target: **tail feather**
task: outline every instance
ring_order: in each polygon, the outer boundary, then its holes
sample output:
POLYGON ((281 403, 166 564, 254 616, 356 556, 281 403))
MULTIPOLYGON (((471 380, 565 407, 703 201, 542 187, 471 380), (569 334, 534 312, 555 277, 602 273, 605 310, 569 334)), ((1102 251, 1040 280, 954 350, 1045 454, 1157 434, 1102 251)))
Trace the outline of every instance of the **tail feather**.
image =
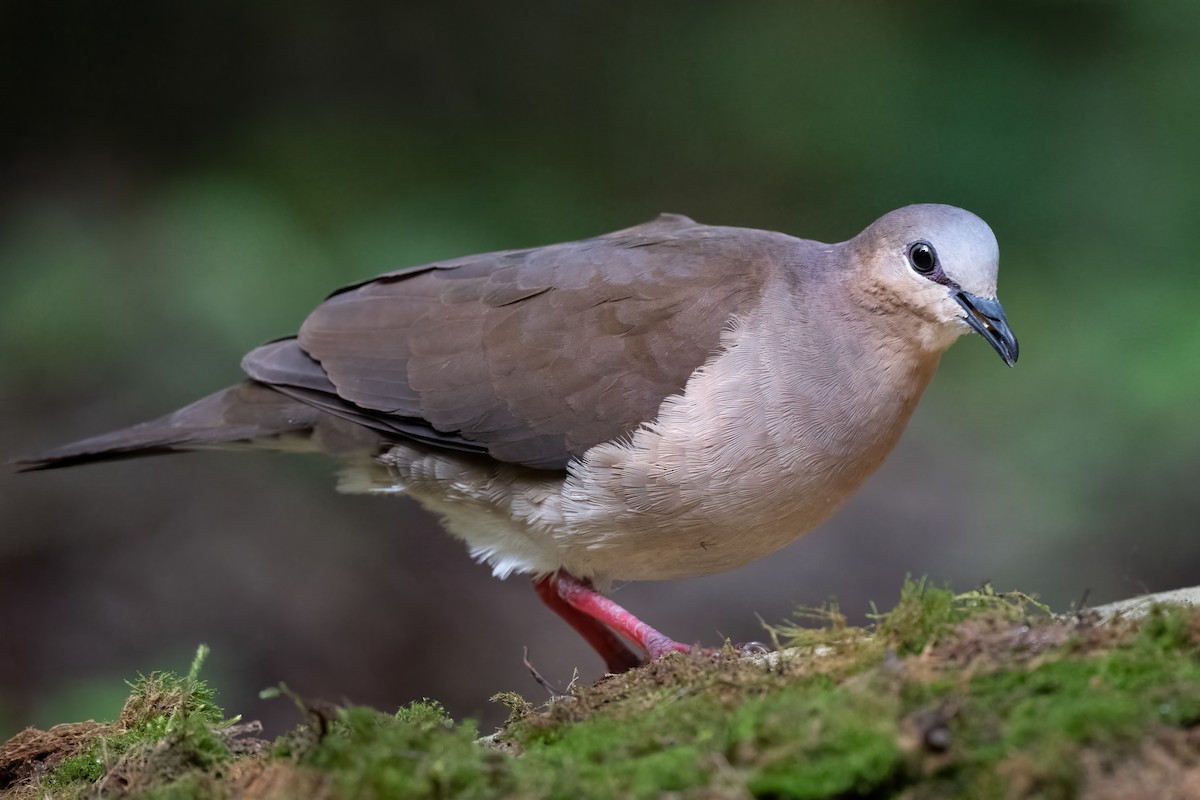
POLYGON ((19 472, 60 468, 81 464, 168 453, 177 451, 229 446, 314 431, 328 415, 311 406, 289 397, 261 383, 246 381, 218 392, 165 416, 126 428, 66 445, 36 456, 19 460, 14 464, 19 472))

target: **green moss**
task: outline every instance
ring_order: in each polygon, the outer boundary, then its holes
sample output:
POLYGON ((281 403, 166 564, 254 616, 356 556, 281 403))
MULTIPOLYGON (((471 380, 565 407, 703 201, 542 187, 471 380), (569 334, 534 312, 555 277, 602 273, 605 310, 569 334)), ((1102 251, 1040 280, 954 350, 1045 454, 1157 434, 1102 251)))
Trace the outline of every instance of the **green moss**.
POLYGON ((908 577, 903 584, 898 604, 891 611, 869 615, 874 622, 874 631, 848 625, 835 600, 820 608, 800 607, 792 615, 797 622, 765 626, 777 646, 804 650, 823 649, 833 653, 851 653, 868 666, 872 666, 889 650, 901 655, 914 655, 965 620, 982 616, 995 620, 1016 620, 1031 616, 1049 616, 1049 609, 1024 593, 998 593, 988 585, 961 594, 930 585, 927 580, 908 577))
POLYGON ((139 800, 199 800, 203 798, 213 798, 223 796, 224 793, 220 792, 213 777, 200 772, 191 772, 172 780, 164 785, 152 787, 145 791, 137 793, 139 800))
POLYGON ((896 737, 898 700, 883 686, 846 685, 823 677, 782 679, 761 665, 747 668, 759 672, 758 682, 743 678, 738 692, 729 693, 710 686, 698 690, 676 685, 651 689, 654 700, 647 704, 635 695, 605 707, 584 721, 567 720, 550 727, 533 727, 518 738, 524 752, 512 767, 522 791, 532 796, 655 797, 665 792, 704 788, 730 781, 757 794, 803 798, 864 791, 890 784, 901 770, 902 760, 896 737))
POLYGON ((480 743, 474 724, 455 725, 437 702, 423 701, 403 708, 393 716, 363 707, 340 708, 327 734, 299 759, 302 764, 330 775, 342 796, 359 798, 406 797, 491 797, 509 788, 506 758, 480 743))
POLYGON ((97 753, 97 748, 94 744, 82 753, 65 759, 51 772, 46 776, 43 782, 43 787, 50 791, 57 791, 65 789, 74 784, 90 784, 95 782, 103 775, 105 762, 97 753))
POLYGON ((787 797, 814 798, 867 793, 894 783, 902 774, 903 764, 897 738, 898 702, 885 691, 859 686, 835 686, 817 690, 791 690, 751 700, 735 712, 735 718, 744 718, 750 738, 743 737, 740 742, 752 741, 758 751, 747 783, 753 793, 787 797))
POLYGON ((215 703, 216 691, 198 676, 209 653, 209 646, 200 644, 188 672, 182 676, 170 671, 155 671, 129 684, 132 691, 121 713, 120 722, 127 728, 141 731, 149 739, 160 739, 183 719, 194 717, 217 726, 224 722, 224 711, 215 703))
MULTIPOLYGON (((185 716, 169 731, 166 737, 168 744, 163 750, 172 754, 172 758, 168 759, 158 768, 165 771, 182 773, 192 770, 208 771, 230 759, 232 754, 224 739, 219 733, 219 728, 200 715, 185 716)), ((143 746, 150 744, 149 739, 139 743, 143 746)))
POLYGON ((131 692, 115 726, 121 733, 100 736, 75 755, 65 758, 41 782, 45 789, 68 796, 94 784, 123 759, 127 760, 140 749, 145 751, 170 736, 170 746, 161 750, 170 753, 173 768, 181 772, 190 769, 207 770, 230 757, 229 750, 213 730, 225 724, 223 711, 215 704, 215 691, 198 677, 209 651, 207 645, 199 645, 188 673, 182 676, 170 671, 155 671, 129 684, 131 692))
POLYGON ((1160 726, 1189 727, 1200 720, 1200 661, 1197 657, 1197 627, 1200 617, 1194 610, 1156 609, 1133 635, 1111 642, 1111 647, 1043 661, 1023 668, 1020 664, 973 677, 962 691, 942 682, 941 702, 953 703, 957 710, 952 728, 956 743, 941 776, 962 791, 969 787, 987 787, 1007 766, 1046 797, 1070 797, 1082 779, 1079 753, 1086 749, 1100 755, 1131 747, 1160 726))
POLYGON ((43 779, 43 786, 51 791, 65 790, 74 786, 82 787, 94 783, 105 773, 106 769, 132 746, 143 738, 141 732, 127 732, 115 735, 102 735, 95 739, 77 754, 64 759, 49 773, 43 779))
MULTIPOLYGON (((363 707, 338 708, 293 697, 311 723, 282 738, 249 769, 273 769, 272 785, 284 796, 324 798, 441 797, 658 797, 669 793, 794 798, 874 796, 1067 798, 1088 781, 1087 768, 1131 757, 1156 731, 1189 729, 1200 721, 1200 610, 1155 608, 1143 622, 1120 621, 1100 628, 1085 618, 1052 619, 1024 595, 999 595, 986 588, 959 595, 910 580, 895 611, 879 616, 873 635, 838 622, 835 608, 822 611, 825 627, 813 633, 803 654, 758 663, 731 655, 677 655, 576 691, 538 709, 510 694, 502 699, 514 711, 497 749, 479 741, 474 723, 455 724, 437 702, 426 700, 387 714, 363 707)), ((164 800, 225 794, 231 754, 222 713, 198 677, 202 655, 186 677, 157 672, 137 682, 123 717, 135 724, 125 733, 99 739, 58 767, 41 785, 54 798, 78 797, 104 773, 126 778, 135 794, 164 800)))
POLYGON ((955 595, 949 589, 930 586, 925 579, 917 580, 907 578, 902 588, 899 601, 893 610, 884 614, 875 615, 877 635, 898 653, 903 655, 919 653, 928 643, 952 626, 966 617, 966 612, 955 600, 955 595))
POLYGON ((1169 653, 1175 651, 1196 652, 1200 645, 1200 615, 1190 609, 1185 609, 1177 606, 1153 605, 1140 623, 1138 636, 1135 645, 1140 649, 1158 653, 1169 653))
POLYGON ((648 737, 645 730, 633 730, 625 723, 610 719, 598 719, 566 727, 554 740, 534 744, 515 762, 516 775, 523 794, 535 796, 579 797, 624 796, 644 797, 667 791, 678 791, 705 784, 713 767, 704 763, 702 757, 705 747, 703 736, 690 727, 672 734, 657 729, 648 737), (688 737, 701 741, 687 743, 688 737))
POLYGON ((972 591, 956 594, 949 589, 930 586, 926 578, 914 579, 908 576, 902 588, 899 601, 893 611, 871 614, 876 623, 876 636, 899 655, 914 655, 958 625, 971 618, 986 617, 993 621, 1014 621, 1033 616, 1049 616, 1049 608, 1032 597, 1020 592, 999 593, 986 584, 972 591))

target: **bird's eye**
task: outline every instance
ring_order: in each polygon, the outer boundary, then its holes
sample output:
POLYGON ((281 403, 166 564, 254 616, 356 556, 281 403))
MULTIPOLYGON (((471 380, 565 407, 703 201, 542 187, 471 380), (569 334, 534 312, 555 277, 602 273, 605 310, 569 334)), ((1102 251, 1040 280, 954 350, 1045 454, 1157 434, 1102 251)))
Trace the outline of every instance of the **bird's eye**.
POLYGON ((918 241, 909 246, 908 253, 908 259, 913 269, 920 274, 927 275, 933 272, 937 265, 937 255, 932 245, 924 241, 918 241))

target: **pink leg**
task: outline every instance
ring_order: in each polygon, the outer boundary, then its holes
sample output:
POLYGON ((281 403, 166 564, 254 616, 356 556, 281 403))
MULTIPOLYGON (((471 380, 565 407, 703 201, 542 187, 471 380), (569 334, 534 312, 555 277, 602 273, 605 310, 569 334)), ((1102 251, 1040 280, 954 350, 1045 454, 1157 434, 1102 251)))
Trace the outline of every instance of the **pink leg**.
POLYGON ((640 653, 636 652, 619 636, 595 618, 574 608, 561 596, 556 585, 554 575, 534 581, 534 587, 542 601, 581 635, 603 658, 610 673, 618 673, 627 671, 641 665, 645 659, 640 653))
POLYGON ((573 609, 591 621, 610 628, 626 638, 644 651, 650 660, 655 660, 671 652, 688 652, 690 647, 675 641, 635 617, 629 612, 609 599, 598 593, 581 581, 565 572, 560 571, 546 579, 556 590, 559 597, 573 609))

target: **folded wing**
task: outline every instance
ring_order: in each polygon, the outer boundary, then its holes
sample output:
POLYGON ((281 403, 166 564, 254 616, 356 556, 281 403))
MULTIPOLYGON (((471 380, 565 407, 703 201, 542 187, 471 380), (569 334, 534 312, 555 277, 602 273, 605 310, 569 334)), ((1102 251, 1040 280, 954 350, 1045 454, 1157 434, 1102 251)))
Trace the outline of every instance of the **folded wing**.
POLYGON ((308 317, 296 338, 273 343, 250 353, 242 364, 249 376, 319 408, 382 431, 450 449, 485 453, 499 460, 544 469, 560 469, 595 444, 623 436, 654 417, 665 396, 681 391, 689 377, 719 345, 721 332, 735 315, 755 304, 761 290, 765 249, 777 247, 776 236, 747 230, 707 227, 680 216, 665 216, 647 224, 591 239, 534 249, 490 253, 393 273, 337 291, 308 317))

